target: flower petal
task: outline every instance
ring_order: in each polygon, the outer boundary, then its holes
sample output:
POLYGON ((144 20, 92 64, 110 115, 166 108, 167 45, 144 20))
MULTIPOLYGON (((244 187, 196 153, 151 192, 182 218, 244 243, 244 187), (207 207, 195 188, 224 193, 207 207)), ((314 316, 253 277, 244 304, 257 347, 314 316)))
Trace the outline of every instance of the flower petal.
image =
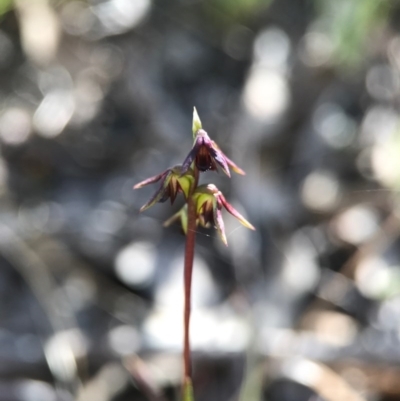
POLYGON ((171 204, 171 206, 174 202, 177 196, 179 187, 178 180, 173 176, 172 176, 169 183, 169 193, 171 204))
POLYGON ((254 226, 247 221, 233 206, 229 204, 223 196, 221 193, 221 202, 227 211, 240 221, 241 224, 248 228, 252 230, 255 230, 254 226))
POLYGON ((205 227, 215 226, 214 217, 215 198, 210 198, 205 202, 204 202, 201 208, 201 211, 198 217, 202 219, 202 225, 205 227))
POLYGON ((160 202, 165 202, 171 195, 169 188, 170 181, 171 179, 172 172, 170 169, 160 175, 164 176, 160 186, 158 190, 150 199, 147 203, 140 208, 140 212, 142 212, 147 209, 154 205, 155 203, 160 202))
POLYGON ((196 155, 201 145, 198 144, 197 141, 196 141, 193 147, 184 161, 182 165, 181 172, 181 176, 183 176, 188 170, 195 159, 196 157, 196 155))
MULTIPOLYGON (((142 212, 154 205, 156 203, 163 199, 164 193, 165 195, 165 190, 164 185, 161 185, 157 192, 153 195, 147 203, 141 207, 139 211, 142 212)), ((165 198, 164 201, 166 200, 165 198)))
POLYGON ((167 172, 163 172, 163 173, 157 175, 144 180, 135 185, 134 185, 133 189, 138 189, 150 184, 154 183, 160 180, 166 173, 167 172))
POLYGON ((217 144, 213 141, 212 142, 213 148, 220 152, 223 156, 227 165, 232 168, 233 171, 241 175, 245 175, 245 172, 240 168, 230 159, 223 153, 217 144))
POLYGON ((188 225, 187 205, 185 204, 180 210, 162 224, 164 225, 162 226, 166 227, 170 226, 173 223, 179 219, 184 233, 185 234, 187 233, 188 225))
POLYGON ((188 198, 189 194, 190 191, 194 181, 193 173, 191 172, 190 174, 186 174, 177 178, 177 179, 179 186, 183 193, 186 199, 188 198))
POLYGON ((232 170, 238 174, 242 175, 246 175, 246 173, 240 168, 231 160, 226 156, 225 155, 225 159, 227 163, 232 170))
POLYGON ((229 177, 231 176, 230 173, 228 165, 226 160, 226 156, 224 155, 222 151, 220 151, 218 147, 214 146, 215 142, 213 142, 213 145, 209 148, 209 152, 212 157, 221 167, 225 174, 229 177))
POLYGON ((223 222, 221 210, 217 207, 217 202, 215 202, 214 205, 213 209, 214 215, 214 223, 217 229, 217 231, 221 239, 226 246, 228 245, 227 243, 227 239, 225 233, 224 226, 224 222, 223 222))
POLYGON ((208 193, 206 187, 202 186, 201 186, 197 188, 195 193, 194 194, 194 198, 196 210, 196 214, 198 215, 203 212, 203 207, 206 203, 211 202, 213 202, 214 196, 212 193, 208 193))

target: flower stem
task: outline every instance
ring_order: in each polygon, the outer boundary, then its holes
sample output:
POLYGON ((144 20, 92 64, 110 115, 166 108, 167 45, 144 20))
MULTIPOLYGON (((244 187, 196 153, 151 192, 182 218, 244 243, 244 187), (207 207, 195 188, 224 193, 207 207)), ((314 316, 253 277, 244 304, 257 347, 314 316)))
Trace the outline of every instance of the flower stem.
POLYGON ((184 292, 185 296, 184 309, 184 380, 191 379, 191 367, 190 344, 189 328, 190 324, 191 302, 191 288, 193 265, 196 228, 196 220, 194 203, 191 197, 188 200, 188 226, 186 240, 184 266, 184 292))
MULTIPOLYGON (((188 211, 188 225, 186 237, 184 267, 184 350, 183 354, 184 362, 184 387, 186 387, 186 383, 192 383, 191 362, 190 339, 190 326, 191 304, 191 294, 192 278, 196 231, 196 214, 195 205, 192 196, 189 196, 187 201, 188 211)), ((192 195, 198 184, 198 180, 199 176, 197 168, 195 168, 195 178, 191 193, 192 195)))

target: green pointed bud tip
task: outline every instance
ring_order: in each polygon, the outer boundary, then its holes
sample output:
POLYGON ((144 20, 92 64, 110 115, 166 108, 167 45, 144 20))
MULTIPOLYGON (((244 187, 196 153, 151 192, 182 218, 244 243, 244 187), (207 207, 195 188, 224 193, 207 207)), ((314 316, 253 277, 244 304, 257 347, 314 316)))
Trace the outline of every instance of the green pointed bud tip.
POLYGON ((196 134, 198 130, 202 129, 202 124, 196 109, 194 106, 193 117, 193 121, 192 126, 193 136, 195 137, 196 134))

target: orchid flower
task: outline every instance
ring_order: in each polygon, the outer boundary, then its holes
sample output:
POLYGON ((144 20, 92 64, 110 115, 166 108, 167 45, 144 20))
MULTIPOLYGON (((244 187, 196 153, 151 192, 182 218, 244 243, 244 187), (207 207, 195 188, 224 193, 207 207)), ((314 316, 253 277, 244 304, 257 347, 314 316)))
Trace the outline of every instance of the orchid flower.
POLYGON ((194 181, 193 169, 188 169, 186 172, 182 173, 182 166, 178 165, 168 169, 159 175, 157 175, 149 178, 135 185, 133 188, 137 189, 156 182, 161 181, 161 184, 159 188, 146 204, 141 207, 140 212, 144 211, 158 202, 165 202, 169 197, 172 205, 175 200, 178 193, 182 192, 187 199, 194 181))
POLYGON ((195 163, 195 167, 202 171, 213 170, 217 170, 217 163, 229 178, 230 176, 229 167, 238 174, 245 175, 245 172, 241 169, 221 151, 219 147, 209 136, 206 131, 202 129, 202 125, 197 113, 196 109, 194 109, 193 127, 194 143, 192 148, 182 165, 182 173, 185 173, 189 169, 193 162, 195 163))
MULTIPOLYGON (((224 227, 224 223, 221 211, 223 207, 236 218, 237 218, 242 225, 252 230, 255 230, 254 226, 249 223, 225 198, 221 191, 213 184, 198 186, 193 194, 193 199, 195 203, 196 219, 196 224, 206 228, 215 227, 222 241, 227 245, 227 240, 224 227)), ((184 205, 179 211, 164 223, 164 226, 168 226, 177 220, 180 220, 183 232, 187 233, 188 216, 187 205, 184 205)))

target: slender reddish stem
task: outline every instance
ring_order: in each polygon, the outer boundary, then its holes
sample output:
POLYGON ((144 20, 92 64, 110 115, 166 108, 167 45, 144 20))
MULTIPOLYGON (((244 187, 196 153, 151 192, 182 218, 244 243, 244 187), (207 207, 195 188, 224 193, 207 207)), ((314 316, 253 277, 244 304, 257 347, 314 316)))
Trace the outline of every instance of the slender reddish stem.
POLYGON ((193 199, 189 197, 188 204, 188 226, 186 239, 185 254, 184 277, 184 292, 185 296, 184 309, 184 375, 185 379, 190 378, 191 380, 191 367, 190 344, 190 336, 189 331, 190 325, 191 303, 191 289, 193 265, 195 241, 196 229, 196 219, 193 199))
MULTIPOLYGON (((190 339, 190 326, 191 304, 191 296, 192 278, 196 230, 196 216, 195 205, 192 196, 189 196, 187 201, 188 209, 188 223, 185 248, 184 269, 184 351, 183 355, 184 359, 184 384, 189 380, 191 383, 191 362, 190 339)), ((198 184, 199 173, 196 167, 195 170, 195 179, 190 195, 192 195, 198 184)))

